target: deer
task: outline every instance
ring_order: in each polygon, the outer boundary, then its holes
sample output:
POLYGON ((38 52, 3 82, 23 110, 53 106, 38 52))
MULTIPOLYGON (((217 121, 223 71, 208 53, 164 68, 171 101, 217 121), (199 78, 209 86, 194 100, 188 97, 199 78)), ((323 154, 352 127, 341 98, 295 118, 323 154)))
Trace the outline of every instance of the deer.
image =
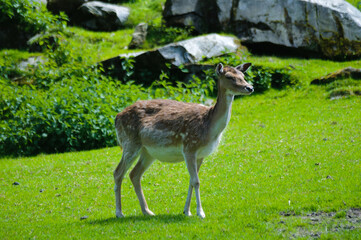
POLYGON ((116 218, 124 218, 121 205, 121 187, 124 176, 137 158, 138 160, 129 175, 144 215, 153 216, 153 212, 149 210, 141 185, 141 179, 144 173, 156 159, 162 162, 175 163, 185 161, 190 177, 188 192, 183 213, 187 216, 191 216, 190 205, 194 188, 197 207, 197 214, 200 218, 204 218, 205 214, 201 205, 199 172, 203 159, 215 151, 221 139, 222 133, 230 121, 232 103, 236 95, 249 95, 254 91, 253 86, 246 81, 244 74, 252 63, 245 63, 235 67, 225 66, 220 62, 215 69, 218 78, 217 85, 218 90, 216 103, 212 106, 206 106, 201 104, 159 99, 149 100, 141 100, 126 108, 115 117, 115 128, 118 142, 123 151, 121 159, 113 173, 115 184, 114 188, 116 204, 116 218))

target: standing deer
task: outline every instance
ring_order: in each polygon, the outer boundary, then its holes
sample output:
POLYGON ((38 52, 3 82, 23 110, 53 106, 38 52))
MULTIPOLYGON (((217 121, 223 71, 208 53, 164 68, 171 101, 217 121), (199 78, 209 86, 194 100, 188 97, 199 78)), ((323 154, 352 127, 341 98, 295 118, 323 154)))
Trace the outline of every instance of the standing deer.
POLYGON ((141 186, 141 178, 144 173, 156 159, 160 161, 173 163, 185 161, 190 177, 188 193, 184 209, 184 215, 191 216, 190 206, 193 189, 195 189, 198 216, 204 219, 205 215, 202 208, 199 188, 200 184, 198 173, 204 158, 212 153, 217 147, 220 141, 222 133, 230 120, 232 103, 235 95, 250 95, 253 91, 253 87, 244 80, 244 73, 252 64, 247 63, 234 67, 224 66, 220 62, 215 69, 218 76, 218 95, 216 105, 209 107, 200 104, 179 102, 172 100, 157 100, 139 101, 126 108, 116 116, 115 125, 118 141, 123 149, 121 161, 114 172, 116 207, 116 217, 123 217, 121 206, 121 186, 124 176, 134 161, 140 156, 138 162, 130 173, 130 177, 144 215, 155 215, 148 208, 141 186))

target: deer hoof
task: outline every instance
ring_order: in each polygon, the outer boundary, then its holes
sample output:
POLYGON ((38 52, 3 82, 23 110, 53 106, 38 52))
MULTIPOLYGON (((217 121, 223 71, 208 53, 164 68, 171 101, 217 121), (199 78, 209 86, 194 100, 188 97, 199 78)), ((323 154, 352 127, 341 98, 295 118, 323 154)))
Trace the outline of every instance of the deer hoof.
POLYGON ((185 216, 192 216, 191 212, 189 211, 184 211, 183 214, 184 212, 185 216))
POLYGON ((118 212, 117 210, 116 215, 116 217, 119 218, 124 218, 124 216, 122 212, 118 212))
POLYGON ((203 210, 201 210, 197 212, 197 214, 200 218, 204 219, 205 217, 205 212, 204 214, 203 210))
POLYGON ((143 210, 143 214, 147 216, 155 216, 155 214, 151 211, 148 209, 144 211, 143 210))

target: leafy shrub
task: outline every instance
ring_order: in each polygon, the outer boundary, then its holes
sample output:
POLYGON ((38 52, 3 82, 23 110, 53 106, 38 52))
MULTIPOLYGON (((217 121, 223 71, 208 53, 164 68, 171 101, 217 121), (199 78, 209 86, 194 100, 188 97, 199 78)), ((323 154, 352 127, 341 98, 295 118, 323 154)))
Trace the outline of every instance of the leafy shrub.
POLYGON ((24 0, 0 0, 0 25, 4 37, 0 38, 0 46, 7 48, 21 48, 26 46, 26 43, 29 38, 38 33, 43 31, 47 31, 53 28, 62 26, 66 17, 65 15, 55 16, 48 12, 45 7, 34 1, 24 0))
POLYGON ((191 102, 200 102, 204 103, 206 101, 206 97, 211 95, 213 92, 215 84, 215 80, 210 72, 206 72, 206 78, 202 80, 199 77, 195 76, 188 82, 176 81, 176 83, 168 81, 169 77, 164 71, 160 76, 160 80, 154 82, 148 89, 149 92, 151 92, 151 98, 161 98, 172 99, 180 101, 191 102))
POLYGON ((37 89, 33 87, 14 87, 2 82, 1 86, 2 90, 0 101, 0 114, 1 118, 0 133, 0 155, 31 155, 43 152, 48 153, 92 149, 108 146, 114 146, 116 142, 113 122, 116 113, 139 99, 166 98, 187 101, 204 101, 204 92, 198 91, 200 81, 187 84, 179 83, 174 87, 163 79, 152 87, 146 89, 131 83, 121 84, 105 78, 98 81, 97 76, 91 76, 91 72, 87 74, 93 79, 84 80, 73 78, 55 83, 47 90, 37 89))
POLYGON ((291 74, 289 70, 290 69, 280 68, 276 68, 266 67, 258 65, 254 65, 256 66, 252 66, 252 70, 246 73, 252 78, 250 81, 253 85, 255 89, 255 92, 262 92, 271 88, 275 88, 279 89, 283 88, 287 86, 294 85, 297 83, 297 79, 294 78, 291 74))
POLYGON ((166 44, 180 41, 186 39, 190 37, 193 31, 194 30, 190 27, 186 28, 170 27, 166 27, 164 23, 160 24, 158 24, 150 23, 148 29, 146 41, 144 47, 145 48, 153 48, 157 46, 167 45, 166 44))
POLYGON ((123 85, 118 85, 111 81, 98 82, 86 81, 80 81, 76 79, 70 79, 67 81, 59 82, 50 87, 47 91, 21 87, 14 88, 9 86, 3 86, 6 91, 2 94, 0 102, 1 121, 0 148, 0 154, 30 155, 42 152, 59 152, 90 149, 116 145, 113 127, 113 119, 116 113, 124 107, 134 101, 140 98, 147 98, 147 96, 141 89, 136 86, 131 84, 123 85))

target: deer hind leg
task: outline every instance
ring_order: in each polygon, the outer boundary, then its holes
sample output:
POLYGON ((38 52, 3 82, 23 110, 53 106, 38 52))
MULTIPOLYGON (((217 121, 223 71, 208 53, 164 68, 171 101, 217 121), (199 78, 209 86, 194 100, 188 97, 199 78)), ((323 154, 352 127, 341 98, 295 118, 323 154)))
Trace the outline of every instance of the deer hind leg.
POLYGON ((200 183, 198 175, 199 170, 201 165, 203 161, 203 158, 197 160, 195 154, 185 154, 185 159, 190 176, 190 181, 186 203, 184 209, 184 214, 187 216, 191 216, 190 207, 191 200, 192 196, 193 188, 195 189, 195 192, 197 204, 197 215, 202 218, 206 217, 202 208, 200 196, 200 191, 199 189, 200 183))
POLYGON ((115 170, 113 174, 115 183, 114 192, 115 190, 116 208, 116 217, 121 218, 119 217, 124 217, 121 206, 121 185, 124 177, 126 173, 132 164, 139 155, 140 149, 141 148, 137 146, 133 146, 131 147, 124 147, 122 157, 120 162, 115 170))
POLYGON ((139 159, 133 170, 132 170, 130 174, 130 178, 132 182, 137 196, 141 207, 141 209, 144 215, 148 215, 153 216, 154 214, 153 212, 149 210, 146 200, 144 196, 143 191, 141 185, 141 179, 144 173, 150 166, 154 161, 155 159, 149 155, 145 149, 144 148, 141 152, 140 158, 139 159))

